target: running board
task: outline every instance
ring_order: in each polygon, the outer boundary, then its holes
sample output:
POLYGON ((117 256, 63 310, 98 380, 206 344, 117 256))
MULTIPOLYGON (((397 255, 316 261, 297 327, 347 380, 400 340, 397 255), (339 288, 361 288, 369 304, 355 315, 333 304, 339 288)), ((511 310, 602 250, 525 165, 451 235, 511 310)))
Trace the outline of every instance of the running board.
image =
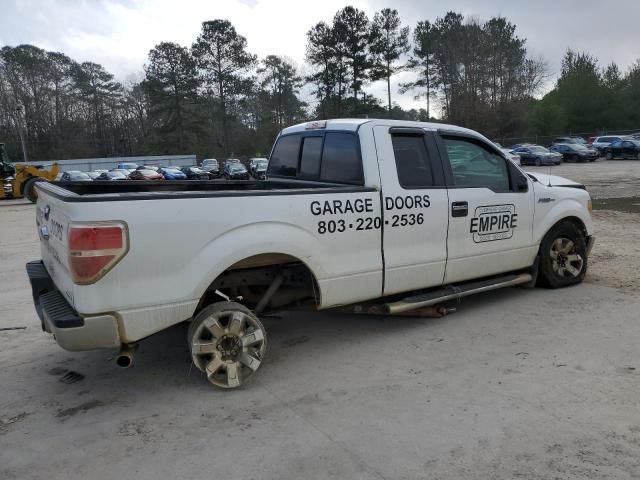
POLYGON ((529 282, 533 279, 532 275, 528 273, 521 273, 502 276, 486 280, 472 281, 458 286, 452 285, 430 292, 406 298, 397 302, 387 303, 382 306, 386 314, 394 314, 405 312, 468 296, 474 294, 517 285, 529 282))

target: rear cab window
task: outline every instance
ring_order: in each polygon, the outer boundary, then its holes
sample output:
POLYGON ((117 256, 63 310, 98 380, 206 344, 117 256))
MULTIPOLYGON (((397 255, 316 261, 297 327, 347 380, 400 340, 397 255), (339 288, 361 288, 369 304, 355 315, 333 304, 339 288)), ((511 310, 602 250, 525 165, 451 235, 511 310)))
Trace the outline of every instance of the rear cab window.
POLYGON ((359 142, 356 132, 336 131, 314 131, 289 134, 279 137, 273 149, 267 172, 269 176, 355 185, 363 185, 364 181, 359 142))

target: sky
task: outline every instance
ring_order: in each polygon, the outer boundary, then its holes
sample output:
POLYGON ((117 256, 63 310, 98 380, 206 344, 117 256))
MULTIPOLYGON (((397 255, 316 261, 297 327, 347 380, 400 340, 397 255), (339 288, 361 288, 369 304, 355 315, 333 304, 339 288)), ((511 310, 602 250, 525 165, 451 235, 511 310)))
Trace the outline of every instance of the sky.
MULTIPOLYGON (((306 32, 320 20, 330 22, 337 10, 349 4, 365 11, 371 18, 376 11, 386 7, 397 8, 404 24, 413 27, 419 19, 435 20, 451 9, 482 21, 494 16, 503 16, 517 25, 516 34, 526 39, 529 56, 541 56, 547 60, 550 74, 546 88, 550 88, 560 68, 560 61, 567 47, 596 55, 602 66, 615 61, 624 72, 640 55, 640 0, 612 0, 605 2, 590 0, 475 0, 355 0, 351 1, 341 0, 0 0, 0 45, 32 44, 48 50, 61 51, 77 61, 93 61, 101 64, 121 81, 138 80, 143 77, 143 67, 150 49, 160 41, 170 41, 189 46, 196 40, 202 21, 223 18, 230 20, 240 34, 246 37, 249 51, 261 57, 271 54, 285 56, 304 71, 306 32)), ((422 108, 424 100, 414 100, 412 93, 397 94, 397 84, 412 77, 412 73, 404 72, 394 78, 392 98, 404 108, 422 108)), ((379 82, 365 87, 366 92, 386 99, 386 87, 379 82)))

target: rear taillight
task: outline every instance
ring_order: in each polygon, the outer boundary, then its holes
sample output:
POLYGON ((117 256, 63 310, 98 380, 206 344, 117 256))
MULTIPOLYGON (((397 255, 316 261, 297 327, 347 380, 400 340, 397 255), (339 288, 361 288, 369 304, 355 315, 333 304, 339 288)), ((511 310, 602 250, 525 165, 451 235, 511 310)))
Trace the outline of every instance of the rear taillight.
POLYGON ((70 224, 68 236, 69 264, 73 282, 77 284, 92 284, 101 278, 121 260, 128 251, 128 237, 126 225, 120 222, 106 222, 91 224, 70 224))

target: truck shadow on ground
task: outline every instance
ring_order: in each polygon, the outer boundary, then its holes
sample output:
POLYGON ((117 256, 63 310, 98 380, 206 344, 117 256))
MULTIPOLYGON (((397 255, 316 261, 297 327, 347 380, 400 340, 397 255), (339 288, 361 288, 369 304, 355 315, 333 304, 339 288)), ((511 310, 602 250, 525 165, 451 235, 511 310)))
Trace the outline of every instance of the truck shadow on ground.
MULTIPOLYGON (((285 312, 280 315, 262 318, 268 337, 268 350, 264 363, 252 380, 241 388, 246 389, 268 385, 274 375, 279 375, 294 365, 309 364, 330 366, 338 362, 337 358, 347 359, 349 355, 356 356, 374 349, 382 351, 395 341, 402 345, 413 341, 419 348, 421 342, 440 341, 433 332, 445 322, 459 322, 463 317, 456 313, 439 318, 396 316, 360 315, 332 312, 285 312)), ((145 392, 140 398, 149 400, 150 396, 163 394, 173 389, 218 390, 210 385, 203 374, 192 365, 186 341, 188 324, 182 323, 152 336, 140 342, 132 368, 120 369, 115 365, 116 351, 96 351, 71 354, 60 351, 58 366, 85 374, 84 385, 109 394, 127 390, 130 401, 137 395, 130 395, 132 391, 145 392)), ((486 307, 495 304, 496 292, 489 292, 466 299, 459 307, 462 311, 477 310, 479 314, 486 307)), ((514 288, 499 292, 501 300, 529 295, 527 290, 514 288)))

